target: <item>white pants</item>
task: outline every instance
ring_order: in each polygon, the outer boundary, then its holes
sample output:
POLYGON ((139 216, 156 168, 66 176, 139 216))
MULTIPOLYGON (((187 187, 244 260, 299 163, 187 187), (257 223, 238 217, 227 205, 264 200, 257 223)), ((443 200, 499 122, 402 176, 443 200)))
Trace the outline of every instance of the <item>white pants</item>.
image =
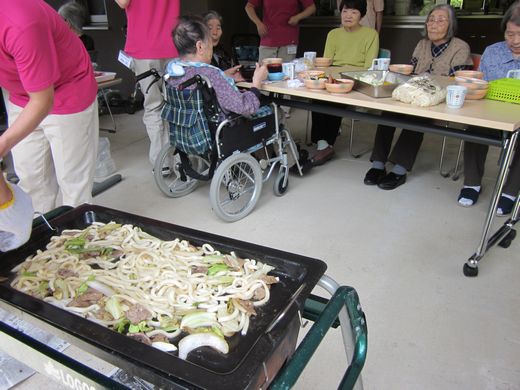
MULTIPOLYGON (((144 107, 143 122, 146 128, 150 141, 149 158, 150 162, 153 166, 157 157, 163 146, 169 142, 169 134, 168 129, 161 117, 161 111, 164 103, 163 92, 163 88, 162 79, 152 85, 148 92, 146 92, 150 84, 153 80, 153 77, 149 77, 140 81, 139 84, 144 97, 144 107)), ((165 69, 166 65, 170 60, 168 59, 134 59, 133 69, 136 75, 140 74, 154 67, 162 76, 165 69)))
MULTIPOLYGON (((37 128, 12 149, 15 169, 20 179, 19 186, 31 196, 35 211, 45 213, 61 205, 77 206, 83 203, 89 203, 92 199, 92 188, 97 152, 99 132, 98 103, 96 99, 88 108, 79 113, 63 115, 49 115, 39 124, 37 128), (59 203, 59 195, 62 195, 59 203)), ((9 126, 14 122, 23 109, 9 102, 8 107, 8 114, 9 126)))

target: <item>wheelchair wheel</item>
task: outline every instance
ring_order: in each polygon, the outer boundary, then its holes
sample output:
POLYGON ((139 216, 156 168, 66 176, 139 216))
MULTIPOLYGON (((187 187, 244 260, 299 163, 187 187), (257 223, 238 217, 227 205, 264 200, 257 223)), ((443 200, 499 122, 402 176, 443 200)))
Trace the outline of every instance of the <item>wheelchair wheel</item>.
MULTIPOLYGON (((160 190, 167 196, 175 198, 184 196, 194 191, 199 183, 199 181, 188 176, 186 177, 187 181, 182 181, 178 169, 177 165, 180 161, 179 157, 175 152, 175 147, 169 145, 165 145, 158 156, 155 163, 154 170, 154 175, 155 181, 160 190)), ((200 172, 208 166, 207 162, 199 156, 191 155, 188 157, 194 169, 198 172, 200 172)))
POLYGON ((275 178, 273 188, 274 194, 277 196, 283 196, 287 190, 289 183, 288 173, 288 169, 284 168, 285 167, 280 167, 279 171, 276 177, 275 178), (287 176, 287 179, 284 186, 284 180, 287 176))
POLYGON ((260 196, 262 185, 262 174, 260 166, 258 162, 253 156, 243 153, 238 153, 230 156, 220 163, 214 174, 210 188, 210 201, 212 208, 219 218, 227 222, 233 222, 241 219, 248 215, 255 206, 260 196))

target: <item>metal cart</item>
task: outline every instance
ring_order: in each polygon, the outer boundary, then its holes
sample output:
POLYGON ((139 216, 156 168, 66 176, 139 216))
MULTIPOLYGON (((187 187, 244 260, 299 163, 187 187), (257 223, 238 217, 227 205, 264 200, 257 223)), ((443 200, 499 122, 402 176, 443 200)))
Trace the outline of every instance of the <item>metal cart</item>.
MULTIPOLYGON (((280 324, 281 331, 271 333, 268 338, 274 340, 288 328, 295 327, 299 328, 302 317, 314 323, 296 349, 287 349, 287 338, 293 339, 295 345, 297 333, 288 337, 284 334, 279 344, 273 348, 273 355, 283 359, 281 367, 272 375, 272 359, 257 363, 260 374, 254 385, 246 388, 263 388, 266 384, 273 389, 287 389, 293 386, 325 336, 328 330, 340 326, 348 365, 339 385, 340 389, 362 389, 361 371, 365 362, 367 350, 367 324, 355 288, 340 286, 331 278, 323 274, 311 287, 303 283, 284 305, 284 309, 279 312, 269 328, 280 324), (303 302, 297 299, 299 293, 307 289, 312 290, 315 283, 331 294, 331 298, 327 299, 310 294, 303 302), (282 355, 287 350, 288 356, 282 355)), ((118 382, 47 346, 4 323, 0 322, 0 347, 11 356, 48 377, 55 380, 72 389, 99 389, 103 388, 118 389, 128 388, 118 382)), ((9 282, 5 281, 0 282, 0 306, 6 310, 51 333, 63 338, 81 348, 127 371, 132 375, 144 374, 144 379, 159 387, 184 389, 205 388, 183 378, 178 378, 175 373, 167 375, 151 367, 143 368, 117 354, 108 347, 100 348, 88 342, 87 338, 81 331, 81 327, 69 329, 59 326, 60 322, 50 324, 46 317, 49 313, 41 309, 44 304, 34 307, 34 302, 27 304, 27 299, 18 295, 26 295, 1 285, 9 282)), ((69 207, 61 207, 37 219, 33 228, 42 229, 45 222, 51 229, 55 219, 74 210, 69 207)), ((278 252, 284 255, 291 255, 284 252, 278 252)), ((235 244, 233 239, 228 243, 235 244)))

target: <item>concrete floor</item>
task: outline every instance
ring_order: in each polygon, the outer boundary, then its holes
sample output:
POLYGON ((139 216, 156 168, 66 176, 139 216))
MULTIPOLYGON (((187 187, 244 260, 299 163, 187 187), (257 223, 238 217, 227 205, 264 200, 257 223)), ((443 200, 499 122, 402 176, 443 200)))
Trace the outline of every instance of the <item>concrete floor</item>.
MULTIPOLYGON (((478 278, 463 277, 462 265, 475 251, 480 237, 497 169, 497 150, 490 152, 482 196, 477 205, 468 209, 457 206, 456 200, 461 184, 441 177, 437 172, 441 137, 427 135, 413 171, 404 186, 389 192, 363 185, 363 177, 369 167, 368 154, 357 160, 348 155, 346 144, 349 130, 345 128, 337 142, 335 158, 324 166, 315 168, 304 178, 291 175, 289 189, 284 197, 274 197, 271 183, 265 183, 257 208, 246 219, 230 224, 222 222, 211 212, 208 193, 210 185, 204 185, 188 196, 177 199, 165 198, 156 187, 147 156, 148 140, 138 114, 117 116, 118 130, 116 134, 101 133, 111 140, 113 158, 124 181, 94 198, 94 203, 201 230, 321 259, 328 264, 328 274, 341 284, 352 286, 358 291, 367 319, 369 333, 368 356, 362 375, 365 389, 483 389, 520 389, 520 296, 517 289, 520 272, 519 240, 514 241, 509 249, 492 248, 482 261, 478 278)), ((341 334, 336 330, 329 334, 296 385, 298 389, 333 389, 345 371, 346 361, 340 340, 341 334)), ((295 138, 304 143, 306 113, 295 110, 287 124, 295 138)), ((373 140, 374 126, 359 124, 356 134, 357 147, 369 146, 373 140)), ((57 387, 39 375, 35 375, 17 388, 26 389, 57 387)), ((109 367, 71 347, 69 353, 107 373, 109 367)), ((448 163, 453 161, 459 141, 448 140, 448 163)), ((496 218, 495 225, 505 220, 496 218)))

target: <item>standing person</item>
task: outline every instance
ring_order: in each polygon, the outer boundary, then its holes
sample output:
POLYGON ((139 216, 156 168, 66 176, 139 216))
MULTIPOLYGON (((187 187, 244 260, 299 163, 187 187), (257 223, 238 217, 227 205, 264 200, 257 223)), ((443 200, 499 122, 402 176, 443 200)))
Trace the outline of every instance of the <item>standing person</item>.
POLYGON ((257 27, 258 33, 261 38, 259 52, 259 59, 260 63, 264 58, 276 57, 281 58, 286 62, 292 61, 296 56, 299 32, 298 26, 299 22, 315 13, 316 8, 313 0, 248 0, 245 10, 249 18, 257 27), (262 8, 263 19, 259 18, 256 12, 256 8, 262 8))
POLYGON ((31 196, 35 209, 40 212, 46 212, 62 204, 74 206, 90 201, 96 160, 99 128, 97 102, 97 86, 89 56, 80 40, 70 29, 58 13, 42 0, 0 0, 0 86, 10 92, 7 107, 9 127, 0 137, 0 157, 12 150, 16 173, 20 179, 19 186, 31 196))
MULTIPOLYGON (((124 50, 128 56, 133 57, 133 64, 132 69, 136 75, 154 68, 162 72, 169 60, 177 57, 177 51, 171 39, 171 33, 177 22, 180 11, 180 0, 115 0, 120 7, 126 11, 127 21, 127 36, 124 50)), ((163 146, 168 143, 168 132, 160 115, 163 103, 162 87, 161 83, 155 83, 148 89, 153 79, 149 77, 138 82, 144 97, 144 107, 143 122, 145 126, 150 140, 149 160, 153 167, 156 158, 163 146)))
MULTIPOLYGON (((479 68, 484 74, 484 79, 489 81, 506 77, 509 70, 520 70, 520 1, 516 1, 506 12, 503 17, 501 26, 504 33, 505 40, 489 46, 483 52, 479 68)), ((481 183, 484 172, 486 158, 489 146, 487 145, 465 142, 464 151, 464 185, 459 194, 458 201, 461 206, 468 207, 476 203, 481 191, 481 183)), ((497 215, 506 215, 510 214, 520 190, 520 150, 517 144, 506 182, 501 196, 498 203, 497 210, 497 215)))

